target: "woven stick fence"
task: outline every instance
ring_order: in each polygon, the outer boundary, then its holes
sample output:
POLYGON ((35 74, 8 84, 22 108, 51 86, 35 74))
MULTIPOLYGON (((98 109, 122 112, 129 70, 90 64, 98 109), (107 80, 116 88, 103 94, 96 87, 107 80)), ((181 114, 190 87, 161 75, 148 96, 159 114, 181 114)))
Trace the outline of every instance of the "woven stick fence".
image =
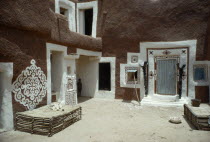
POLYGON ((81 120, 82 108, 80 107, 77 108, 67 113, 49 118, 35 117, 30 116, 17 112, 15 116, 15 130, 17 130, 30 133, 32 134, 47 135, 50 137, 51 136, 61 131, 67 127, 80 120, 81 120))
POLYGON ((186 117, 193 125, 194 127, 195 125, 196 129, 201 130, 205 130, 210 131, 210 124, 208 124, 208 120, 209 118, 208 116, 204 116, 196 115, 185 103, 184 108, 184 114, 186 117))

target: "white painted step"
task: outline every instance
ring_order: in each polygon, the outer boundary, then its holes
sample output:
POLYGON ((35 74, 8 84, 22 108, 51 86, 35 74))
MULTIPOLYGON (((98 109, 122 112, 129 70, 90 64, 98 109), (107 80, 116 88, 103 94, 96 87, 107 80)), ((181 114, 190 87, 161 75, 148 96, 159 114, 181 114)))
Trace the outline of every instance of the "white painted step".
POLYGON ((183 106, 184 104, 188 104, 188 101, 185 99, 179 99, 178 101, 164 100, 161 99, 159 100, 155 98, 149 97, 144 97, 141 102, 141 105, 144 106, 169 106, 167 107, 174 106, 183 106))

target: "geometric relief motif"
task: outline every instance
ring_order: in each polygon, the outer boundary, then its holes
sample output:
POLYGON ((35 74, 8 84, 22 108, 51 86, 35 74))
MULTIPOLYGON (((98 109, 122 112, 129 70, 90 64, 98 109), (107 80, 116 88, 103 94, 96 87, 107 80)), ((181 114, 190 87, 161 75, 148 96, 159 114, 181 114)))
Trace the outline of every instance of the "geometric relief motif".
POLYGON ((138 56, 131 56, 131 63, 138 63, 138 56))
POLYGON ((77 104, 77 98, 76 83, 76 77, 74 76, 67 76, 66 80, 67 79, 66 89, 65 96, 65 104, 67 105, 71 105, 73 106, 77 104))
POLYGON ((30 110, 34 109, 42 100, 46 95, 47 91, 47 84, 46 77, 41 68, 36 66, 36 62, 33 58, 30 63, 31 63, 31 66, 28 67, 24 70, 22 72, 17 78, 15 82, 14 80, 13 87, 13 91, 15 100, 26 107, 30 110))
POLYGON ((167 55, 171 54, 171 52, 167 50, 166 50, 161 53, 167 55))

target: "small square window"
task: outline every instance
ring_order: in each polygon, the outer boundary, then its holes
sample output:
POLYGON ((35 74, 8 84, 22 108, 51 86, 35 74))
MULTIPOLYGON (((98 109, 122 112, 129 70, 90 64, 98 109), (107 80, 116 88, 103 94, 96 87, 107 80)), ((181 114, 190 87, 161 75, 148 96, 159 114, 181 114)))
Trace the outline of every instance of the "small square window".
POLYGON ((139 67, 126 67, 125 70, 126 75, 124 76, 126 76, 125 81, 127 84, 136 84, 134 83, 139 84, 140 82, 140 78, 139 73, 140 75, 140 71, 139 67))
POLYGON ((138 71, 136 70, 128 70, 127 73, 127 81, 136 81, 138 77, 137 74, 138 71))
POLYGON ((67 9, 60 7, 60 14, 61 14, 67 17, 68 15, 68 9, 67 9))
POLYGON ((205 65, 194 65, 194 69, 193 67, 194 73, 194 81, 200 82, 201 81, 206 81, 207 79, 207 66, 205 65))

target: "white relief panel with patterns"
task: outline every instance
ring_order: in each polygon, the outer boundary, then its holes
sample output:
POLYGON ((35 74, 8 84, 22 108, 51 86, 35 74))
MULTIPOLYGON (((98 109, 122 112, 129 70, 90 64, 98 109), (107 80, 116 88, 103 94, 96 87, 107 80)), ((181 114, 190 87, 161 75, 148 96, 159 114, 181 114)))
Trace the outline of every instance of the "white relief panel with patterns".
POLYGON ((42 100, 46 95, 47 91, 47 84, 46 77, 44 73, 41 69, 41 68, 36 66, 36 62, 33 58, 31 61, 31 65, 24 70, 22 72, 17 78, 15 82, 14 80, 13 87, 13 91, 15 100, 26 107, 30 110, 35 108, 42 100))
POLYGON ((68 105, 72 105, 72 106, 77 104, 77 95, 76 82, 76 78, 73 74, 72 76, 68 75, 66 79, 67 81, 66 87, 65 100, 65 104, 68 105))

